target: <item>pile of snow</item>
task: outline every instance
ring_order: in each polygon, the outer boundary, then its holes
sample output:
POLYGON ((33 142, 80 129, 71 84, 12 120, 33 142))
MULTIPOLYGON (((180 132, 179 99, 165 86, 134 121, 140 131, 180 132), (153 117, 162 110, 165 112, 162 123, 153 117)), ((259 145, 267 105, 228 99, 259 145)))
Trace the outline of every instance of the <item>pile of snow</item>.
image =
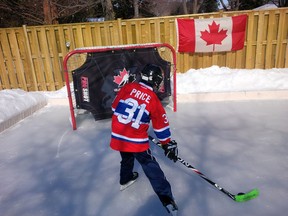
POLYGON ((268 70, 258 69, 232 69, 225 67, 212 66, 208 68, 195 70, 196 69, 191 69, 185 73, 177 74, 177 94, 197 93, 226 92, 263 91, 288 90, 288 68, 280 69, 272 69, 268 70))
POLYGON ((47 104, 47 97, 43 93, 39 92, 26 92, 22 90, 18 89, 12 90, 4 90, 0 91, 0 132, 6 129, 43 107, 47 104))
MULTIPOLYGON (((232 69, 225 67, 212 66, 208 68, 195 70, 196 69, 191 69, 185 73, 177 73, 177 93, 180 99, 182 95, 187 95, 196 94, 199 102, 199 95, 204 93, 207 99, 207 93, 223 93, 239 92, 245 94, 245 99, 252 99, 246 97, 248 92, 256 92, 255 98, 260 97, 262 91, 266 95, 270 94, 272 98, 276 95, 270 92, 281 91, 286 95, 287 95, 285 90, 288 90, 288 69, 269 69, 271 70, 254 69, 250 70, 246 69, 232 69)), ((0 132, 26 117, 47 104, 47 100, 50 103, 63 103, 68 104, 66 86, 61 89, 53 92, 26 92, 20 89, 8 90, 4 90, 0 91, 0 132)), ((212 97, 215 102, 219 96, 214 94, 209 99, 210 101, 212 97)), ((225 96, 222 94, 221 99, 228 99, 227 95, 225 96)), ((187 99, 190 101, 196 99, 191 97, 187 99)), ((205 100, 203 96, 201 100, 205 100)), ((179 103, 182 100, 178 100, 179 103)))
POLYGON ((263 5, 259 7, 252 9, 255 10, 265 10, 278 8, 275 4, 271 3, 269 3, 264 5, 263 5))

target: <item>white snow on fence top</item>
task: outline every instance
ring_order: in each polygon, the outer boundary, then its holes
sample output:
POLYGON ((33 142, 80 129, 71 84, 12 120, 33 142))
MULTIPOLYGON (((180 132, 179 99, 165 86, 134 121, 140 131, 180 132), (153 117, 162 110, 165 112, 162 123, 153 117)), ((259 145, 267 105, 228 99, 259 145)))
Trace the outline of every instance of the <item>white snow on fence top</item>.
POLYGON ((275 4, 271 3, 270 4, 266 4, 259 7, 252 9, 255 10, 265 10, 278 8, 275 4))

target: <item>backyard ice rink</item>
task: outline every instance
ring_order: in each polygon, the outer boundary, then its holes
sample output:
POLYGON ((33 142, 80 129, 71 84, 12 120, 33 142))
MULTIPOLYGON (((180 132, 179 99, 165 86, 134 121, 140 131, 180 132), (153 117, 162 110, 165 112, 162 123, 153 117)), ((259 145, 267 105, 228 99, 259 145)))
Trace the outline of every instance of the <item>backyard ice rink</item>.
MULTIPOLYGON (((139 180, 125 191, 119 192, 119 166, 120 158, 119 154, 109 148, 110 130, 111 119, 95 121, 90 114, 77 116, 77 130, 73 131, 69 119, 69 106, 48 103, 45 107, 0 133, 0 215, 7 216, 114 216, 152 216, 167 215, 166 211, 154 193, 147 179, 138 163, 135 164, 135 169, 140 175, 139 180)), ((247 192, 255 188, 259 188, 260 194, 258 198, 244 203, 237 203, 216 189, 192 171, 178 162, 174 163, 165 157, 161 149, 151 143, 151 149, 171 184, 175 198, 179 207, 179 216, 221 216, 226 215, 269 216, 282 215, 288 211, 287 201, 288 185, 288 164, 288 126, 288 100, 284 99, 278 100, 274 99, 250 100, 245 100, 198 102, 187 100, 178 100, 177 113, 167 108, 168 117, 170 121, 173 138, 178 142, 179 156, 231 193, 247 192)))

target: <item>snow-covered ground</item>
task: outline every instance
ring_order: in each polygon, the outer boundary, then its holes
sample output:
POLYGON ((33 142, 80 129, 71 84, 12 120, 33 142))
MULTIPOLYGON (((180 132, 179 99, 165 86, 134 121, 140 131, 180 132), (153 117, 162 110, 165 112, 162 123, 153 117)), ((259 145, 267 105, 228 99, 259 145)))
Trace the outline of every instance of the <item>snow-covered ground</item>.
MULTIPOLYGON (((64 216, 84 216, 88 215, 107 216, 117 215, 122 216, 152 216, 167 215, 153 191, 140 166, 136 163, 135 169, 140 173, 140 179, 124 192, 119 192, 119 154, 109 148, 110 128, 110 120, 95 121, 90 115, 79 115, 77 121, 78 130, 72 131, 69 119, 69 109, 67 105, 57 105, 49 103, 45 107, 0 133, 0 216, 49 216, 53 215, 64 216)), ((151 145, 153 151, 172 186, 175 197, 180 209, 179 216, 204 216, 243 215, 264 216, 284 215, 288 210, 286 199, 288 175, 288 150, 287 146, 288 134, 288 100, 271 99, 267 100, 246 100, 198 103, 178 100, 177 112, 167 109, 173 135, 179 146, 179 156, 198 169, 231 193, 246 192, 256 187, 261 191, 258 198, 245 203, 236 203, 213 187, 180 163, 174 163, 164 157, 162 150, 155 146, 151 145)), ((186 94, 221 92, 280 91, 284 92, 288 90, 288 69, 258 70, 233 70, 214 66, 206 69, 192 70, 177 76, 177 91, 180 96, 186 94)), ((0 91, 0 124, 28 107, 51 99, 67 98, 66 92, 64 88, 56 92, 41 92, 29 93, 19 90, 8 90, 0 91)))
POLYGON ((196 93, 219 92, 238 92, 259 91, 282 90, 288 90, 288 68, 280 69, 272 69, 268 70, 256 69, 251 70, 245 69, 232 69, 225 67, 212 66, 208 68, 202 69, 191 69, 185 73, 181 73, 177 74, 177 93, 180 94, 196 93))

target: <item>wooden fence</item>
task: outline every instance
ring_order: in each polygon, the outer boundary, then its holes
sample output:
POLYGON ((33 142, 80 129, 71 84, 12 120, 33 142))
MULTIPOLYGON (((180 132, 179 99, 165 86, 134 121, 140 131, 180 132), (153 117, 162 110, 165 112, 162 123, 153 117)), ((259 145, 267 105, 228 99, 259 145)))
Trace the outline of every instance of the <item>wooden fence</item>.
POLYGON ((18 28, 10 28, 0 29, 0 90, 7 89, 21 88, 27 91, 51 91, 61 89, 65 84, 62 61, 65 55, 70 51, 76 48, 82 47, 99 46, 107 46, 129 44, 156 43, 168 43, 176 49, 176 38, 175 19, 180 18, 187 17, 196 19, 200 18, 226 17, 243 14, 248 14, 248 19, 246 37, 244 49, 232 52, 208 53, 177 53, 177 72, 185 72, 191 68, 205 68, 213 65, 224 66, 232 68, 245 68, 249 69, 258 68, 262 69, 277 68, 288 68, 288 8, 282 8, 262 11, 238 11, 176 16, 123 20, 119 19, 114 21, 42 26, 25 26, 18 28), (70 43, 70 48, 66 46, 67 42, 70 43))

